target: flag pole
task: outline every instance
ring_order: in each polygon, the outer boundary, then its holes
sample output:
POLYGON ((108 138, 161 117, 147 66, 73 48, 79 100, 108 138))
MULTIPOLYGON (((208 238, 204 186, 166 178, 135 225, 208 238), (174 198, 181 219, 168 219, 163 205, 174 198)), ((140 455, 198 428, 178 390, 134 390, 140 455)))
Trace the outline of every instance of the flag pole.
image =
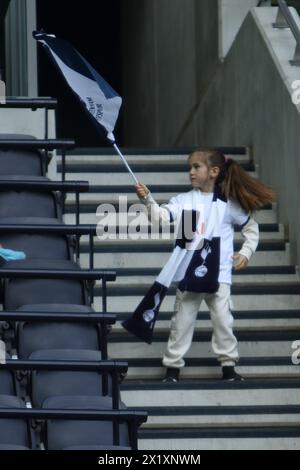
POLYGON ((118 146, 115 141, 114 137, 112 133, 109 133, 108 136, 107 136, 110 141, 118 154, 122 160, 126 167, 128 171, 132 177, 136 185, 140 183, 139 182, 130 167, 126 159, 120 150, 118 146))

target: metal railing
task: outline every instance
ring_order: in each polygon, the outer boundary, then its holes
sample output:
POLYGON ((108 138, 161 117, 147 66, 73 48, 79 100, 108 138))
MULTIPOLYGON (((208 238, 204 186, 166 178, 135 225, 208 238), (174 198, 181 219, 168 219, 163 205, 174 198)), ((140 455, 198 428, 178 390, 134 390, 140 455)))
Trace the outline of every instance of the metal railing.
POLYGON ((271 0, 259 0, 257 4, 257 7, 266 6, 271 6, 271 0))
POLYGON ((278 13, 275 24, 274 22, 272 27, 279 29, 283 29, 290 28, 296 41, 296 48, 293 59, 290 60, 290 64, 296 66, 300 66, 300 30, 287 4, 285 0, 278 0, 278 13))

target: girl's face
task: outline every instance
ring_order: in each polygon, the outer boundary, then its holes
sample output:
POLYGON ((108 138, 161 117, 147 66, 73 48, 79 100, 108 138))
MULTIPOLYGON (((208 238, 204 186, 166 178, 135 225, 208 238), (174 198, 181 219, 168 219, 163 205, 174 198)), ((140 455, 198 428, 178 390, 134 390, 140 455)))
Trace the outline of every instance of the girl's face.
POLYGON ((190 180, 192 184, 193 188, 198 188, 204 191, 210 190, 213 191, 214 183, 211 177, 211 171, 205 162, 205 157, 200 153, 195 153, 190 156, 188 163, 189 165, 189 170, 190 180))
POLYGON ((206 155, 200 152, 194 152, 189 159, 189 172, 190 178, 193 188, 197 188, 204 192, 213 192, 214 190, 216 180, 219 175, 220 171, 218 167, 209 167, 206 162, 207 162, 206 155))

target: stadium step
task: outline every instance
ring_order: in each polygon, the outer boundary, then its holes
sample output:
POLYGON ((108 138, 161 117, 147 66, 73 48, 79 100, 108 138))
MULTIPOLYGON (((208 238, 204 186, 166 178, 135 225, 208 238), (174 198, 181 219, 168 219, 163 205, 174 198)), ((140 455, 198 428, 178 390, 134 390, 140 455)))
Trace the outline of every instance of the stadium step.
POLYGON ((284 379, 250 379, 240 383, 232 383, 208 380, 189 381, 185 380, 176 384, 164 384, 148 381, 129 381, 123 385, 122 395, 130 407, 147 407, 149 415, 148 421, 140 431, 139 436, 139 443, 140 449, 150 450, 159 449, 188 449, 192 450, 213 449, 297 449, 299 445, 300 430, 299 421, 299 379, 284 379), (166 430, 165 422, 169 422, 166 430))
MULTIPOLYGON (((300 309, 300 295, 287 294, 283 295, 272 294, 268 295, 252 295, 233 295, 232 298, 234 309, 241 310, 247 308, 250 310, 256 310, 262 308, 262 307, 269 311, 273 311, 277 309, 300 309)), ((108 295, 109 295, 107 303, 108 307, 108 312, 116 312, 120 313, 127 312, 133 312, 141 300, 141 295, 131 295, 119 297, 110 295, 110 289, 108 289, 108 295)), ((160 313, 166 311, 172 310, 174 303, 174 296, 168 295, 164 300, 160 313)), ((102 305, 102 301, 101 297, 97 296, 95 298, 95 308, 101 311, 102 305)), ((202 311, 206 308, 203 301, 199 310, 202 311)))
MULTIPOLYGON (((166 239, 160 229, 150 225, 145 213, 139 217, 140 234, 134 238, 127 234, 126 206, 140 203, 125 168, 111 149, 78 149, 67 157, 67 179, 90 180, 91 191, 81 196, 81 223, 98 224, 99 239, 95 239, 95 267, 117 270, 116 283, 108 283, 108 311, 117 315, 117 321, 109 336, 109 357, 129 360, 128 375, 122 386, 122 398, 129 406, 149 410, 149 421, 140 429, 139 448, 147 450, 162 449, 178 450, 229 449, 300 449, 300 368, 291 357, 300 358, 296 348, 300 337, 300 277, 291 257, 289 241, 286 236, 288 232, 278 219, 276 203, 265 207, 254 216, 260 227, 260 241, 258 250, 246 270, 233 274, 232 307, 241 358, 237 370, 246 378, 245 382, 237 383, 222 382, 220 367, 211 350, 211 324, 206 304, 202 301, 196 326, 193 344, 186 358, 186 366, 181 372, 181 381, 176 384, 166 384, 161 381, 165 371, 160 361, 166 346, 174 302, 175 287, 171 288, 163 303, 158 319, 152 345, 143 344, 123 329, 120 323, 131 315, 152 283, 172 251, 173 229, 166 239), (102 204, 109 204, 110 215, 104 219, 110 225, 110 237, 105 236, 102 204)), ((123 149, 139 180, 150 186, 153 195, 159 204, 167 202, 171 197, 190 189, 186 162, 190 149, 179 151, 168 149, 162 151, 123 149)), ((226 148, 225 153, 238 161, 252 176, 257 177, 257 170, 247 148, 226 148)), ((65 222, 75 223, 75 200, 72 195, 67 197, 65 222)), ((88 266, 89 250, 87 237, 82 237, 80 261, 83 268, 88 266)), ((102 310, 101 285, 97 283, 95 289, 95 308, 102 310)), ((235 229, 235 250, 239 249, 243 241, 241 233, 235 229)), ((134 221, 134 213, 128 217, 128 222, 134 221)))

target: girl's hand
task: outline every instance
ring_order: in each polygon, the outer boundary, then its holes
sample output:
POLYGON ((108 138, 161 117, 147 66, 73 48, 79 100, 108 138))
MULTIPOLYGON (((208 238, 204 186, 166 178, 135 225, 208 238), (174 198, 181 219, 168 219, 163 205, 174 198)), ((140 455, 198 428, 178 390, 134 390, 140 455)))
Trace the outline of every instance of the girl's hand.
POLYGON ((136 191, 136 195, 137 194, 139 198, 144 199, 145 199, 150 192, 148 188, 143 184, 142 183, 138 183, 135 187, 136 191))
POLYGON ((238 271, 247 267, 248 263, 248 259, 244 256, 240 254, 236 254, 238 255, 235 255, 231 258, 235 261, 236 259, 236 263, 234 265, 234 270, 237 271, 238 271))

